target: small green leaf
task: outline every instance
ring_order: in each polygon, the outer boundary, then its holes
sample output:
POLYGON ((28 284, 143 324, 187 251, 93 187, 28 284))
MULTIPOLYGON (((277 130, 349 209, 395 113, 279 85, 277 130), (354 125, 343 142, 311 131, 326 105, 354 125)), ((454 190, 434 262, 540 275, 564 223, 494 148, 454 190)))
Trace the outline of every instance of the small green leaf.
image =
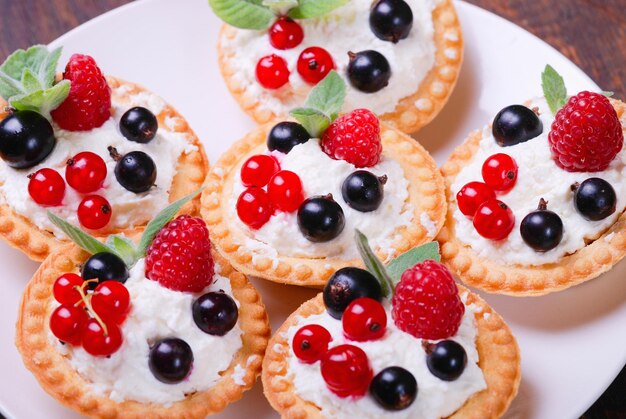
POLYGON ((322 16, 348 3, 350 0, 298 0, 299 6, 290 11, 289 16, 294 19, 307 19, 322 16))
POLYGON ((46 57, 49 53, 47 47, 44 45, 36 45, 26 49, 28 50, 19 49, 10 54, 0 67, 0 70, 15 80, 21 80, 23 71, 27 68, 32 70, 36 73, 46 59, 46 57))
POLYGON ((381 286, 383 296, 388 297, 392 295, 394 287, 385 267, 372 250, 366 236, 357 229, 355 231, 355 239, 358 250, 367 270, 378 280, 381 286))
POLYGON ((16 95, 22 94, 23 88, 20 82, 12 78, 8 75, 2 71, 0 71, 0 97, 1 97, 8 101, 12 97, 16 95))
POLYGON ((56 74, 56 67, 62 51, 62 47, 58 47, 48 54, 45 59, 42 63, 38 73, 38 77, 42 82, 44 86, 53 86, 56 74))
POLYGON ((269 8, 262 5, 260 1, 246 0, 209 0, 209 4, 217 16, 225 22, 237 28, 246 29, 262 30, 268 28, 274 20, 276 16, 269 8))
POLYGON ((298 0, 263 0, 261 4, 269 8, 274 14, 279 15, 285 15, 291 9, 298 6, 298 0))
POLYGON ((398 283, 403 273, 408 269, 419 263, 429 259, 439 262, 441 258, 439 251, 439 246, 438 242, 430 242, 414 248, 400 255, 388 263, 386 267, 389 275, 394 284, 398 283))
POLYGON ((339 74, 334 69, 314 88, 310 92, 305 103, 305 107, 316 109, 329 116, 333 120, 336 118, 342 107, 346 96, 346 84, 339 74))
POLYGON ((172 203, 157 214, 155 218, 146 226, 136 250, 138 257, 142 257, 146 252, 152 241, 160 229, 164 227, 169 221, 171 221, 181 208, 184 205, 198 195, 202 190, 202 188, 193 193, 182 198, 172 203))
POLYGON ((564 81, 563 79, 555 69, 549 65, 546 65, 545 69, 541 76, 543 92, 552 113, 556 114, 558 110, 566 104, 567 100, 567 93, 564 81))
POLYGON ((25 69, 22 75, 21 82, 22 85, 26 91, 35 91, 43 89, 42 85, 35 74, 29 69, 25 69))
POLYGON ((37 90, 30 93, 13 96, 9 101, 10 105, 17 110, 32 110, 38 112, 47 117, 49 116, 51 111, 55 109, 62 103, 69 94, 70 87, 70 83, 68 80, 64 80, 48 89, 44 90, 37 90))
POLYGON ((602 91, 601 94, 609 98, 614 96, 614 92, 612 91, 602 91))
POLYGON ((119 255, 128 267, 132 267, 136 262, 139 259, 133 241, 126 237, 117 235, 113 235, 108 237, 107 244, 110 248, 114 249, 116 254, 119 255))
POLYGON ((290 113, 307 131, 312 138, 320 138, 323 133, 329 126, 331 122, 331 118, 327 115, 320 111, 312 108, 295 108, 290 113))
POLYGON ((112 249, 103 243, 102 243, 79 228, 71 224, 52 213, 53 212, 48 211, 48 217, 52 223, 62 230, 73 242, 88 252, 92 254, 103 252, 115 253, 112 249))

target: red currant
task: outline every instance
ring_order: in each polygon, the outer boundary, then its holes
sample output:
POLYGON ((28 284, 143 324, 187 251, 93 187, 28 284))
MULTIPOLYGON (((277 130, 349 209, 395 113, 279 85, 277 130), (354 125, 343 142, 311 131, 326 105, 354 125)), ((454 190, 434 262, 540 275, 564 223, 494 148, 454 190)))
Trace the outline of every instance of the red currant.
POLYGON ((128 290, 121 282, 110 280, 101 283, 96 287, 91 298, 91 305, 93 309, 103 321, 121 324, 128 314, 130 307, 130 296, 128 290))
POLYGON ((329 332, 322 326, 314 324, 304 326, 297 331, 293 339, 292 346, 296 357, 302 362, 310 364, 320 360, 326 353, 330 342, 332 338, 329 332))
POLYGON ((477 210, 473 220, 473 224, 477 232, 482 236, 491 240, 501 240, 507 237, 512 230, 515 224, 515 218, 513 213, 507 205, 500 201, 495 199, 491 199, 483 203, 477 210))
POLYGON ((263 187, 267 185, 273 175, 279 171, 280 167, 277 161, 274 157, 267 155, 254 155, 247 159, 242 166, 240 174, 242 182, 244 186, 250 186, 263 187))
POLYGON ((65 176, 68 184, 74 189, 82 193, 88 193, 93 192, 102 187, 107 174, 107 168, 103 159, 97 154, 90 152, 82 152, 67 161, 65 176))
POLYGON ((488 200, 496 198, 496 195, 492 188, 481 182, 468 182, 456 195, 458 205, 461 212, 468 217, 472 218, 480 205, 488 200))
POLYGON ((83 332, 82 344, 85 351, 94 356, 108 356, 116 352, 120 347, 122 343, 122 334, 118 325, 114 323, 105 323, 106 327, 106 333, 104 329, 96 319, 93 318, 88 320, 83 332))
POLYGON ((332 347, 321 360, 321 374, 326 383, 327 387, 334 393, 340 397, 359 397, 365 395, 372 377, 372 373, 366 353, 361 348, 347 344, 332 347))
POLYGON ((518 167, 514 159, 508 155, 503 153, 498 153, 487 158, 482 167, 482 175, 485 183, 497 192, 507 192, 513 188, 517 179, 518 167))
POLYGON ((77 212, 79 221, 82 226, 88 229, 96 230, 102 228, 108 224, 112 215, 112 209, 108 201, 104 198, 98 195, 87 195, 79 205, 77 212))
POLYGON ((61 204, 65 193, 65 182, 60 174, 55 170, 47 168, 44 168, 37 171, 33 174, 29 176, 28 192, 32 199, 38 204, 46 206, 56 206, 61 204))
POLYGON ((270 201, 275 208, 285 212, 292 212, 298 209, 304 200, 303 185, 298 175, 294 172, 283 170, 275 174, 271 179, 268 186, 268 193, 270 201))
POLYGON ((283 50, 294 48, 300 44, 304 37, 304 33, 302 27, 295 21, 287 17, 279 17, 270 28, 269 31, 270 44, 276 49, 283 50))
POLYGON ((79 275, 72 273, 65 273, 56 280, 53 285, 53 295, 56 301, 65 305, 73 305, 82 300, 81 295, 77 289, 83 285, 84 281, 79 275))
POLYGON ((51 315, 49 325, 52 332, 55 337, 63 342, 73 345, 80 345, 84 328, 88 320, 88 316, 84 308, 80 307, 61 305, 55 309, 51 315))
POLYGON ((303 50, 298 59, 297 66, 298 73, 307 83, 316 84, 323 79, 329 72, 335 68, 335 64, 331 55, 324 49, 320 47, 311 47, 303 50))
POLYGON ((275 54, 271 54, 260 59, 256 67, 256 76, 258 81, 264 88, 271 89, 277 89, 288 83, 290 74, 286 61, 281 57, 275 54))
POLYGON ((236 206, 238 216, 243 223, 254 229, 257 229, 263 226, 269 219, 273 212, 267 192, 261 188, 251 187, 243 191, 239 197, 236 206))
POLYGON ((352 301, 345 310, 342 319, 342 323, 345 337, 355 341, 367 341, 380 339, 385 334, 387 321, 387 314, 382 304, 372 298, 362 297, 352 301))

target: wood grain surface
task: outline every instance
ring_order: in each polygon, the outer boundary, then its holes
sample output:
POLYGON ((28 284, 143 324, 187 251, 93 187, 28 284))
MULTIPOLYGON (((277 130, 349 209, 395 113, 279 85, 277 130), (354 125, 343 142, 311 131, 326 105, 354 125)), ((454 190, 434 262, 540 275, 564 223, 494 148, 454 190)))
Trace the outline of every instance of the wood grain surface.
MULTIPOLYGON (((589 74, 604 90, 613 91, 618 98, 626 99, 626 0, 469 0, 469 2, 491 11, 519 25, 555 47, 589 74)), ((80 24, 111 9, 129 2, 129 0, 0 0, 0 61, 4 60, 9 53, 18 48, 24 48, 36 43, 47 43, 80 24)), ((626 366, 609 388, 584 415, 583 419, 626 419, 626 366)))

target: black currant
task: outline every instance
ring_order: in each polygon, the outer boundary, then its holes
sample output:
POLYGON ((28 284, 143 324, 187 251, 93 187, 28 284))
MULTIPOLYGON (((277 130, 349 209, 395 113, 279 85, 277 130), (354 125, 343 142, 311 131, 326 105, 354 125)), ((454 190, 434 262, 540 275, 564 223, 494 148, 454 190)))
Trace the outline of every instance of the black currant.
POLYGON ((286 154, 290 152, 292 148, 299 144, 302 144, 308 141, 311 137, 303 126, 295 122, 288 122, 280 122, 272 128, 267 138, 267 148, 271 151, 276 150, 286 154))
POLYGON ((148 191, 155 184, 157 173, 157 168, 152 158, 147 154, 141 151, 133 151, 121 156, 114 147, 109 147, 110 156, 117 161, 115 168, 115 175, 118 182, 126 189, 135 193, 140 193, 148 191))
POLYGON ((610 183, 603 179, 599 178, 589 178, 579 184, 571 185, 574 192, 574 201, 577 211, 586 219, 592 221, 599 221, 613 214, 616 210, 616 192, 610 183))
POLYGON ((492 133, 497 143, 501 146, 510 146, 527 141, 540 135, 543 130, 543 125, 539 117, 534 111, 523 105, 511 105, 502 109, 495 117, 492 126, 492 133))
POLYGON ((400 40, 407 38, 411 30, 413 22, 413 14, 409 5, 403 0, 378 0, 373 5, 370 12, 369 22, 372 32, 380 39, 396 43, 400 40))
POLYGON ((563 235, 563 223, 559 215, 547 209, 547 203, 542 197, 537 210, 532 212, 525 216, 520 225, 520 233, 525 243, 538 252, 546 252, 556 247, 561 242, 563 235))
POLYGON ((158 122, 156 117, 149 109, 142 107, 133 107, 124 113, 119 124, 120 131, 124 137, 131 141, 142 143, 147 143, 153 140, 156 135, 158 128, 158 122))
POLYGON ((82 265, 81 271, 81 275, 84 280, 94 279, 98 279, 98 282, 89 283, 89 289, 93 289, 101 282, 109 280, 116 280, 124 284, 129 277, 129 272, 127 267, 123 260, 115 254, 107 252, 101 252, 93 255, 82 265))
POLYGON ((192 306, 192 313, 194 321, 201 330, 208 334, 222 336, 232 329, 236 325, 238 317, 238 309, 234 300, 228 295, 222 292, 209 292, 196 299, 192 306))
POLYGON ((357 170, 348 176, 344 181, 342 185, 342 195, 344 200, 350 207, 362 212, 369 212, 374 211, 379 207, 382 202, 384 194, 383 187, 387 180, 387 176, 378 177, 372 173, 365 170, 357 170))
POLYGON ((426 344, 427 364, 429 371, 434 375, 444 381, 455 381, 463 372, 467 363, 467 354, 463 347, 458 343, 452 340, 444 340, 434 344, 426 344))
POLYGON ((333 274, 325 286, 323 292, 323 297, 324 303, 329 314, 336 319, 341 319, 343 313, 347 306, 357 298, 368 297, 382 302, 382 290, 379 281, 369 272, 363 269, 352 267, 346 267, 340 269, 333 274))
POLYGON ((391 68, 385 56, 378 52, 373 50, 366 50, 356 53, 349 52, 349 62, 347 72, 349 81, 353 87, 363 92, 370 93, 376 92, 387 86, 391 77, 391 68))
POLYGON ((345 224, 345 219, 343 211, 340 205, 334 200, 331 194, 324 196, 316 196, 306 199, 300 206, 297 213, 298 226, 303 235, 309 240, 313 242, 326 242, 335 238, 343 231, 345 224))
POLYGON ((369 390, 374 399, 386 410, 402 410, 407 408, 416 400, 418 389, 417 382, 414 376, 407 370, 401 367, 395 366, 384 368, 371 381, 369 390))
POLYGON ((0 157, 11 167, 19 169, 32 167, 44 160, 54 149, 56 142, 52 125, 45 117, 36 112, 28 110, 18 111, 13 113, 0 122, 0 157))
POLYGON ((190 373, 193 365, 194 357, 192 349, 184 340, 177 338, 166 338, 157 342, 150 348, 149 357, 149 369, 157 380, 167 384, 174 384, 183 381, 190 373))

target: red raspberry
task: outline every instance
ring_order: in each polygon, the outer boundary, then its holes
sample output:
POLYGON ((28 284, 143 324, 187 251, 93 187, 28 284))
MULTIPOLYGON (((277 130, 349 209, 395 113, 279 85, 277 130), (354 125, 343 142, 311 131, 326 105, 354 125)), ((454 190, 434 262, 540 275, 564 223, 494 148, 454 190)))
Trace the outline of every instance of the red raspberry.
POLYGON ((69 95, 61 105, 51 112, 53 119, 61 128, 71 131, 84 131, 99 127, 110 118, 111 98, 110 89, 104 76, 93 58, 87 55, 75 54, 70 58, 62 77, 71 82, 69 95))
POLYGON ((212 283, 214 274, 214 263, 211 253, 211 247, 208 230, 202 218, 181 215, 162 228, 156 236, 146 253, 146 265, 145 272, 147 277, 158 282, 165 287, 176 291, 197 292, 201 291, 212 283))
POLYGON ((565 106, 557 112, 548 137, 554 160, 558 166, 570 172, 593 172, 605 170, 623 146, 623 133, 621 124, 616 112, 608 99, 602 94, 584 91, 575 96, 571 97, 565 106))
POLYGON ((460 325, 464 313, 465 307, 458 294, 458 289, 451 274, 445 266, 432 260, 427 260, 405 271, 396 287, 392 302, 392 316, 397 327, 402 330, 418 338, 434 340, 445 339, 455 335, 460 325))
POLYGON ((370 167, 375 165, 379 162, 382 151, 382 146, 380 136, 380 128, 378 118, 370 111, 366 109, 357 109, 335 120, 325 132, 322 139, 321 145, 324 152, 330 157, 337 160, 344 160, 359 168, 364 167, 370 167))

